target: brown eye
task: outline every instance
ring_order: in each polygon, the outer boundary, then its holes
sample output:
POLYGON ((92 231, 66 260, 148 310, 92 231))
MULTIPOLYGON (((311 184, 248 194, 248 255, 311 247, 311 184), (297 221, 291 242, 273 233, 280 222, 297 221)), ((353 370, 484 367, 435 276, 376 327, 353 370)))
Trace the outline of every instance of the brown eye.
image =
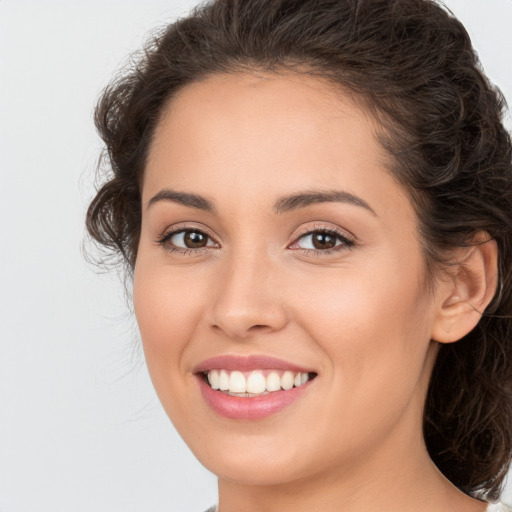
POLYGON ((336 246, 336 237, 328 233, 322 232, 317 232, 312 234, 312 243, 315 249, 320 249, 318 250, 326 249, 330 249, 336 246))
POLYGON ((189 230, 182 230, 169 233, 159 242, 170 249, 182 250, 191 249, 200 249, 208 247, 216 247, 216 245, 210 237, 204 232, 197 230, 187 229, 189 230))
POLYGON ((194 231, 185 231, 183 239, 184 243, 187 248, 198 248, 205 247, 208 241, 208 237, 204 234, 200 232, 194 231))
POLYGON ((354 246, 354 242, 340 233, 334 231, 317 229, 305 234, 298 238, 290 248, 295 249, 304 249, 310 251, 316 251, 319 253, 323 252, 328 253, 332 250, 347 249, 354 246))

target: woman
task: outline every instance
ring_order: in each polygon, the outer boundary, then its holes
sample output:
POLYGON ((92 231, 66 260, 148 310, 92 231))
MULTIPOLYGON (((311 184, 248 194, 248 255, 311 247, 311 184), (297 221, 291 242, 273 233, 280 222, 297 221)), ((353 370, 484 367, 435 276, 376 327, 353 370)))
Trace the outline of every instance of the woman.
POLYGON ((197 458, 219 478, 219 511, 378 511, 482 512, 497 499, 511 458, 512 230, 512 174, 510 137, 502 125, 504 101, 483 75, 465 29, 447 11, 431 0, 218 0, 196 8, 191 15, 171 25, 148 47, 135 68, 105 90, 96 110, 96 124, 104 140, 112 172, 89 207, 87 223, 91 237, 122 256, 133 279, 134 306, 150 375, 166 412, 197 458))

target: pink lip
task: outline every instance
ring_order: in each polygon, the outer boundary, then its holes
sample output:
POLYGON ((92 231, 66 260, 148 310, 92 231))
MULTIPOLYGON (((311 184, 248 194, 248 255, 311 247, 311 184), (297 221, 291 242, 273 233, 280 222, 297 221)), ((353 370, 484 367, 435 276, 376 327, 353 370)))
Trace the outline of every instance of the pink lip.
POLYGON ((230 419, 249 420, 261 419, 276 413, 289 405, 299 398, 309 387, 310 381, 300 386, 286 391, 284 390, 272 392, 265 395, 250 398, 233 396, 228 395, 218 390, 214 390, 200 377, 198 377, 199 386, 203 396, 208 405, 217 413, 230 419))
POLYGON ((267 356, 252 356, 244 357, 227 355, 215 357, 204 361, 194 369, 201 392, 206 402, 216 413, 229 419, 248 420, 262 419, 278 412, 290 405, 302 396, 310 388, 311 380, 300 386, 287 390, 277 391, 255 397, 242 397, 232 396, 217 390, 212 389, 205 381, 201 373, 213 369, 222 369, 244 371, 249 371, 257 369, 278 369, 296 372, 310 372, 310 370, 282 360, 267 356))
POLYGON ((274 357, 261 355, 242 356, 226 355, 209 358, 201 363, 192 370, 196 373, 204 372, 213 369, 222 369, 244 371, 249 371, 259 369, 279 369, 287 371, 300 372, 312 372, 313 370, 303 367, 294 364, 274 357))

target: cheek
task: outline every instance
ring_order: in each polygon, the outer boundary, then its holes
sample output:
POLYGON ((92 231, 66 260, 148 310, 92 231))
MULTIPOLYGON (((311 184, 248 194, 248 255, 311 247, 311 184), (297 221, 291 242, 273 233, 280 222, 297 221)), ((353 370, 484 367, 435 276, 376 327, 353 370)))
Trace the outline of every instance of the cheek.
POLYGON ((397 263, 405 261, 399 257, 383 260, 379 267, 367 267, 367 272, 357 271, 353 268, 340 269, 335 278, 331 275, 318 273, 304 281, 300 288, 309 290, 307 294, 295 290, 295 318, 329 357, 331 369, 337 388, 351 389, 353 401, 368 404, 368 400, 375 400, 376 404, 384 396, 395 397, 413 389, 421 373, 430 341, 429 318, 429 300, 421 284, 421 263, 411 257, 412 264, 407 269, 397 263))
POLYGON ((404 330, 416 326, 418 318, 422 316, 427 305, 426 297, 417 274, 414 270, 407 272, 399 269, 396 264, 385 265, 380 271, 374 268, 370 271, 353 268, 341 269, 332 273, 322 272, 312 273, 300 282, 292 283, 294 288, 291 294, 295 299, 297 318, 308 322, 308 329, 314 329, 326 335, 338 332, 345 339, 364 344, 371 341, 366 337, 372 332, 378 332, 382 341, 395 337, 404 330))
MULTIPOLYGON (((151 375, 157 388, 159 378, 166 379, 177 374, 175 367, 170 373, 167 366, 171 364, 177 364, 182 361, 180 355, 186 347, 187 341, 191 339, 201 317, 204 280, 182 271, 151 264, 140 258, 135 267, 133 296, 135 312, 140 332, 146 359, 151 375)), ((180 368, 180 373, 186 372, 186 368, 180 368)))
POLYGON ((309 292, 297 305, 297 313, 303 328, 327 356, 326 384, 323 407, 317 414, 329 415, 330 421, 325 424, 318 436, 330 440, 335 445, 340 436, 357 452, 357 447, 377 444, 385 432, 390 432, 397 421, 414 404, 417 411, 421 410, 425 389, 424 384, 430 370, 425 365, 429 344, 428 324, 425 313, 428 304, 425 296, 418 288, 415 275, 402 275, 404 279, 396 279, 397 274, 382 273, 366 277, 347 275, 336 284, 316 279, 316 287, 308 286, 309 292))

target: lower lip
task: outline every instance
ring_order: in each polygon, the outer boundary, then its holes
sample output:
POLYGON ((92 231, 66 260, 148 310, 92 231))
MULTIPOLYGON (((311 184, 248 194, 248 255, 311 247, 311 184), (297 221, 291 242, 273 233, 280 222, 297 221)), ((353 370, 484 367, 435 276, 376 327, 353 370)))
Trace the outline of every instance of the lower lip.
POLYGON ((203 396, 207 403, 214 411, 220 415, 230 419, 247 420, 255 420, 267 417, 280 411, 290 405, 302 396, 304 392, 309 386, 310 381, 297 387, 291 389, 272 392, 264 395, 253 397, 242 397, 232 396, 217 390, 212 389, 199 375, 198 377, 199 385, 203 396))

